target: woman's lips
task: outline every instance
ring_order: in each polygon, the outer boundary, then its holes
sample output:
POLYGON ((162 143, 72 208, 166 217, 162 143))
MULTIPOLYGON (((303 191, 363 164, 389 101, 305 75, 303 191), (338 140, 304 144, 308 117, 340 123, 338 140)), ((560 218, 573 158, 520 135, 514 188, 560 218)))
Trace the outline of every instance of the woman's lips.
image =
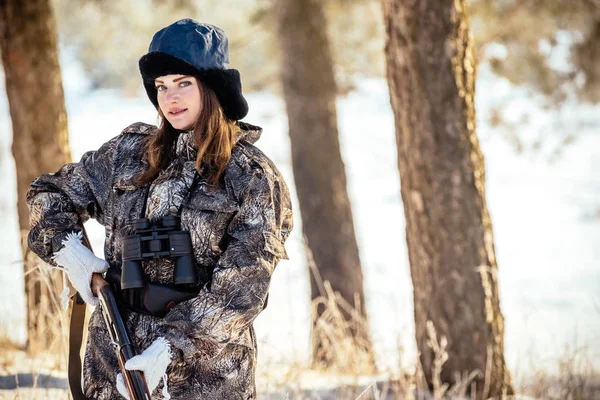
POLYGON ((188 109, 172 109, 174 110, 169 110, 169 114, 174 116, 178 116, 184 113, 188 109))

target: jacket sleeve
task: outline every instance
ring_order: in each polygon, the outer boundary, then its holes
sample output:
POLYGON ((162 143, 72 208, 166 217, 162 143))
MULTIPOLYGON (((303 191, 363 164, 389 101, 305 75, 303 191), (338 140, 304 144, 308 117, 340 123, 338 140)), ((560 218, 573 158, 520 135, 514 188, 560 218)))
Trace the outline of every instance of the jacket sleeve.
POLYGON ((161 333, 176 347, 183 351, 188 357, 199 352, 206 356, 215 355, 229 342, 245 332, 264 307, 273 270, 281 258, 287 259, 284 244, 293 226, 291 206, 289 190, 277 171, 271 173, 259 168, 255 168, 239 210, 233 218, 227 230, 230 241, 215 267, 210 288, 204 287, 196 298, 177 304, 164 319, 164 325, 161 333))
POLYGON ((30 213, 30 224, 31 228, 28 238, 29 248, 45 261, 53 265, 52 255, 61 248, 62 242, 69 232, 77 232, 82 230, 82 224, 90 218, 96 218, 100 224, 104 224, 104 213, 110 192, 114 154, 118 136, 106 143, 98 150, 85 153, 79 162, 66 164, 56 172, 42 175, 35 179, 30 187, 26 198, 30 213))

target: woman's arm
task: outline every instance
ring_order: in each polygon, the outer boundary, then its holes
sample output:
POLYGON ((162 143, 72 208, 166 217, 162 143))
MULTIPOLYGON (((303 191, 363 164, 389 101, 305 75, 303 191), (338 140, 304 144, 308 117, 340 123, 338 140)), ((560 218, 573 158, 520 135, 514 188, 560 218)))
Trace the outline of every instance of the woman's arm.
POLYGON ((114 155, 119 136, 106 143, 98 150, 85 153, 79 162, 67 164, 56 172, 43 175, 33 181, 27 194, 27 202, 30 212, 30 222, 31 228, 28 238, 29 247, 41 258, 52 265, 56 265, 52 257, 62 246, 69 233, 82 231, 82 223, 91 218, 97 219, 99 223, 104 224, 104 212, 110 193, 114 155))

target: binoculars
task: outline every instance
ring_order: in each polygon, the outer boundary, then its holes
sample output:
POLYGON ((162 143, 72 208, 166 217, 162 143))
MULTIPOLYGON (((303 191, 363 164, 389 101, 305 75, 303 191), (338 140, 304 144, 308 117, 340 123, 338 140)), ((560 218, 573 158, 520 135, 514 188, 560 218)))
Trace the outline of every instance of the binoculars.
POLYGON ((123 241, 123 259, 121 275, 121 289, 134 289, 143 288, 146 283, 141 261, 159 258, 171 258, 175 263, 173 284, 178 285, 197 285, 197 278, 193 258, 193 251, 189 232, 180 230, 180 218, 176 216, 166 216, 161 219, 153 222, 146 218, 134 220, 132 224, 134 233, 126 236, 123 241))

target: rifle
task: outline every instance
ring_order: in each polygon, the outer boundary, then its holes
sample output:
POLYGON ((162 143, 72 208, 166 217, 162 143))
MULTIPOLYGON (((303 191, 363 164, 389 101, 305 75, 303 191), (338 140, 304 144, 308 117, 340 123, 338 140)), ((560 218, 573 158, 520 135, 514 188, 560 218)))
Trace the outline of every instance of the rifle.
MULTIPOLYGON (((114 294, 110 285, 100 274, 94 273, 92 277, 91 287, 92 291, 99 299, 101 311, 111 338, 111 342, 115 347, 118 362, 129 394, 130 400, 151 400, 151 394, 147 386, 144 375, 141 371, 134 370, 130 371, 125 368, 125 363, 130 359, 136 355, 135 350, 127 332, 125 324, 121 316, 114 294)), ((91 243, 84 228, 83 229, 83 244, 92 251, 91 243)))
POLYGON ((133 345, 127 332, 126 327, 120 314, 114 294, 111 287, 108 282, 104 280, 100 274, 93 274, 92 281, 92 291, 98 296, 100 303, 101 311, 111 338, 111 342, 115 347, 120 369, 131 400, 151 400, 151 394, 147 386, 143 372, 135 370, 130 371, 125 368, 125 363, 130 359, 136 355, 133 345))

